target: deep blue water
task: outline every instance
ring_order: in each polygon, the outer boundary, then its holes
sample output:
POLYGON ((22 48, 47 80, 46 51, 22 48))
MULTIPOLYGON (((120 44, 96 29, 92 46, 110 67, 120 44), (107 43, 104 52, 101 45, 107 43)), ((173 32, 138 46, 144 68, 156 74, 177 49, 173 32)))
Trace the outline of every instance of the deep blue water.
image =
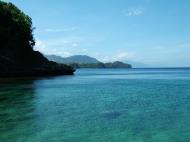
POLYGON ((0 142, 190 142, 190 69, 79 69, 74 76, 61 76, 48 78, 0 79, 0 142))

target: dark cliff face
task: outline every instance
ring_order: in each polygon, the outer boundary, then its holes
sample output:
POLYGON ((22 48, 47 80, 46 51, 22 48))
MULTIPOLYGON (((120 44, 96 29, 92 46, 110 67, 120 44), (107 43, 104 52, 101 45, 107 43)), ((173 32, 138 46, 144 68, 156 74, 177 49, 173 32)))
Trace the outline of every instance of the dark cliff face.
POLYGON ((74 70, 70 66, 58 64, 54 62, 51 62, 43 56, 40 52, 36 51, 33 50, 33 46, 35 45, 35 41, 32 33, 34 29, 32 25, 32 21, 30 17, 21 11, 15 6, 11 3, 8 3, 0 1, 0 76, 40 76, 66 74, 73 74, 74 70))

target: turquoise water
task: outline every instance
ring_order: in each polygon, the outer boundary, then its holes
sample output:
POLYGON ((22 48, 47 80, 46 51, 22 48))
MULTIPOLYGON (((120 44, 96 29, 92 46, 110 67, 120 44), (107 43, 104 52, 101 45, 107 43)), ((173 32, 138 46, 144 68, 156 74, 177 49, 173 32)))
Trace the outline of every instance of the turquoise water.
POLYGON ((74 76, 62 76, 50 78, 26 79, 12 79, 0 81, 0 142, 190 142, 190 69, 131 69, 127 70, 121 69, 82 69, 77 71, 74 76))

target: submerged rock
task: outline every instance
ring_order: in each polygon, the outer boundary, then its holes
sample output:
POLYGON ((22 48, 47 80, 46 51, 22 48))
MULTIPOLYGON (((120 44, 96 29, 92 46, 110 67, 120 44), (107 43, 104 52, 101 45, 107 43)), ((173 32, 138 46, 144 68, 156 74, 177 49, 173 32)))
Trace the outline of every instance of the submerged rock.
POLYGON ((122 113, 117 111, 106 111, 100 114, 102 115, 102 116, 107 119, 116 119, 122 115, 122 113))

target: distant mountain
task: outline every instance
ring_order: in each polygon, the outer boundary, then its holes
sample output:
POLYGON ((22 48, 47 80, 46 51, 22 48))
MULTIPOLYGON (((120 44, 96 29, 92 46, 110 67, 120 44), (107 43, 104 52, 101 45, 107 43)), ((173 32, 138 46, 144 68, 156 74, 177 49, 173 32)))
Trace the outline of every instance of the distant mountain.
POLYGON ((73 56, 67 57, 66 60, 67 62, 72 63, 86 64, 89 63, 97 63, 101 62, 96 59, 92 57, 85 55, 75 55, 73 56))
POLYGON ((49 60, 54 61, 59 63, 74 64, 72 63, 82 64, 95 63, 99 63, 101 62, 96 59, 92 57, 85 55, 76 55, 68 57, 62 57, 54 55, 46 55, 46 56, 49 60))
POLYGON ((59 63, 65 63, 65 61, 66 63, 65 58, 55 55, 44 55, 48 60, 53 61, 59 63))
POLYGON ((105 68, 131 68, 133 67, 129 64, 118 61, 114 61, 116 62, 107 63, 103 64, 105 65, 105 68))
POLYGON ((47 58, 51 61, 53 61, 59 63, 64 63, 70 65, 75 68, 132 68, 132 66, 130 64, 121 62, 119 61, 112 62, 108 63, 104 63, 99 61, 95 58, 89 56, 83 55, 76 55, 68 57, 62 57, 54 55, 46 55, 47 58))

